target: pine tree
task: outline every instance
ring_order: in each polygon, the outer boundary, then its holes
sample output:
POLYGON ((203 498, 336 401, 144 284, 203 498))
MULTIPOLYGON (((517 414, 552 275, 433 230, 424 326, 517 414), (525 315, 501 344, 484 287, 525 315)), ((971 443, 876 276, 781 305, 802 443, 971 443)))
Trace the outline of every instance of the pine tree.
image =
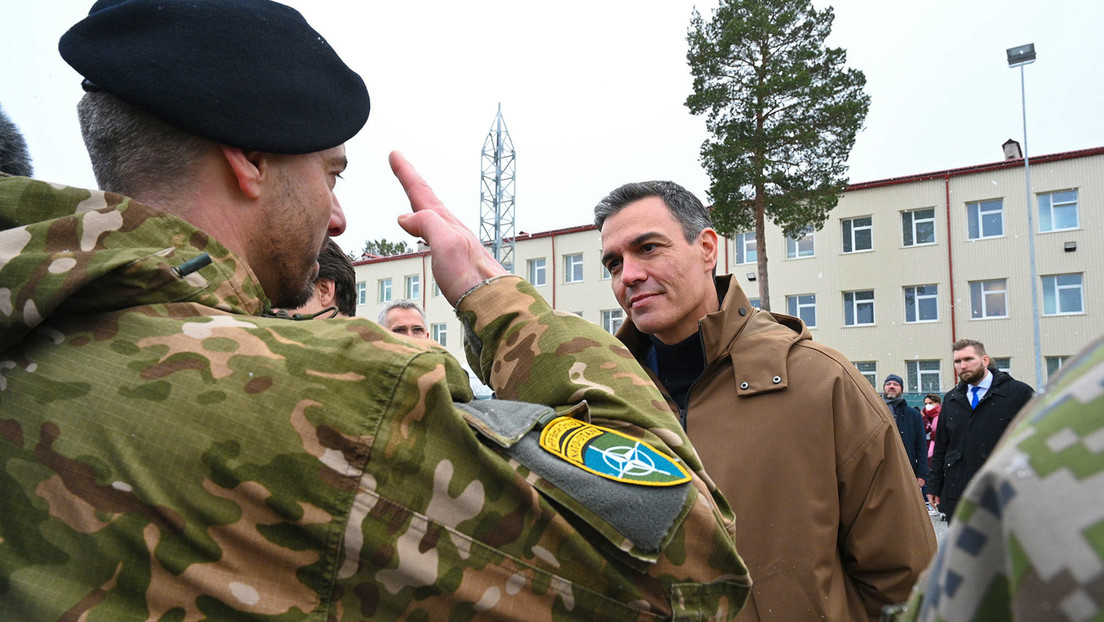
POLYGON ((369 240, 365 241, 363 249, 359 255, 352 252, 349 253, 349 258, 355 261, 360 259, 366 255, 371 255, 384 257, 398 255, 413 252, 406 241, 390 242, 385 239, 379 240, 369 240))
POLYGON ((688 34, 688 60, 694 80, 692 93, 685 102, 693 114, 705 114, 710 137, 701 148, 702 162, 712 180, 709 190, 715 228, 725 236, 755 228, 761 308, 770 310, 764 223, 768 217, 794 239, 821 227, 847 185, 846 161, 869 108, 870 98, 864 93, 865 77, 860 70, 845 68, 846 51, 824 45, 835 17, 831 7, 818 12, 808 0, 723 0, 707 22, 695 9, 688 34))

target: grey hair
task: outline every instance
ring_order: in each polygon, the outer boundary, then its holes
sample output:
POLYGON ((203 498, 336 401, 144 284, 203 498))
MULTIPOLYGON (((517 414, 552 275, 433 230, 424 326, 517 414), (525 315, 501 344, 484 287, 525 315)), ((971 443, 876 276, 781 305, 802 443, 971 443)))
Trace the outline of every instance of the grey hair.
POLYGON ((100 189, 138 198, 144 196, 168 196, 192 183, 192 167, 213 143, 207 140, 180 130, 106 92, 87 92, 78 104, 78 116, 84 141, 89 154, 94 174, 100 189))
POLYGON ((676 183, 668 181, 649 181, 624 184, 611 192, 594 207, 595 226, 601 230, 606 219, 614 215, 629 204, 646 198, 657 197, 661 199, 681 226, 687 243, 692 242, 702 230, 713 227, 708 211, 695 195, 676 183))
POLYGON ((385 306, 378 316, 377 323, 384 326, 387 315, 392 309, 399 308, 415 309, 420 315, 424 324, 428 322, 424 310, 418 304, 411 300, 401 299, 392 302, 385 306))

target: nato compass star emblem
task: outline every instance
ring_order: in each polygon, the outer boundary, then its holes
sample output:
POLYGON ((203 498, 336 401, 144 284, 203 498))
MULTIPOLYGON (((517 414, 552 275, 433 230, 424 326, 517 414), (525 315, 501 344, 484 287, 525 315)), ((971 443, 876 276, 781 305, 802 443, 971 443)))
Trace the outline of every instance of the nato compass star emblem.
POLYGON ((653 486, 670 486, 684 483, 690 480, 690 475, 680 462, 665 455, 646 443, 610 429, 586 423, 570 417, 562 416, 550 421, 541 432, 540 444, 545 450, 582 469, 608 479, 630 484, 653 486))

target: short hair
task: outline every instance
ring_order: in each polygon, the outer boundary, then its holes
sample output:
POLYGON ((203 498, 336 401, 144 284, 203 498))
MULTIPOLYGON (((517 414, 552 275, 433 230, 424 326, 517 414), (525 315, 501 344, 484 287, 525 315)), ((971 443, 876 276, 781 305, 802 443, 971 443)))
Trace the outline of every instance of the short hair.
POLYGON ((25 140, 18 128, 0 108, 0 171, 9 175, 29 177, 33 175, 33 168, 25 140))
POLYGON ((377 324, 385 325, 385 321, 388 314, 392 309, 401 308, 415 309, 420 315, 424 324, 427 323, 426 315, 423 309, 416 303, 412 300, 403 299, 394 301, 385 306, 378 316, 377 324))
POLYGON ((82 134, 97 182, 101 190, 134 197, 153 192, 158 195, 175 193, 192 182, 192 167, 213 143, 205 139, 183 131, 129 104, 112 94, 100 91, 86 92, 78 104, 78 115, 82 134))
POLYGON ((340 313, 352 317, 356 315, 356 279, 355 270, 350 259, 332 238, 328 238, 327 242, 318 259, 319 265, 318 278, 330 278, 334 283, 335 297, 334 301, 340 313))
POLYGON ((713 227, 708 210, 695 195, 672 181, 652 181, 627 183, 612 191, 595 206, 594 211, 596 227, 601 230, 606 219, 614 215, 629 204, 650 197, 659 197, 680 224, 687 242, 692 242, 702 230, 713 227))
POLYGON ((967 347, 973 347, 979 356, 987 356, 987 355, 984 345, 978 341, 970 339, 960 339, 952 344, 952 352, 957 352, 967 347))
POLYGON ((924 395, 924 399, 929 399, 936 403, 941 403, 941 397, 935 394, 931 393, 924 395))

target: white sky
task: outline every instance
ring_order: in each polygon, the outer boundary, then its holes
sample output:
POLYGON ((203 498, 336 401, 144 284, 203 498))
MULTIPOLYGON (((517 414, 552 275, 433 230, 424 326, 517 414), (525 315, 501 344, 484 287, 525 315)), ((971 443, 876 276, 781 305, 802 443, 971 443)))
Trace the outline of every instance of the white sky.
MULTIPOLYGON (((659 178, 677 181, 705 199, 709 181, 697 160, 705 123, 683 105, 691 84, 684 41, 693 5, 708 14, 716 0, 564 0, 553 4, 489 0, 452 1, 296 0, 293 4, 368 84, 373 110, 366 126, 347 146, 351 166, 337 189, 350 224, 339 244, 358 251, 366 238, 413 241, 394 222, 409 205, 387 167, 386 154, 394 148, 405 152, 451 209, 478 231, 481 149, 500 102, 517 153, 516 230, 534 232, 591 223, 591 207, 611 189, 625 182, 659 178)), ((1040 60, 1026 68, 1029 151, 1035 155, 1104 145, 1104 85, 1097 65, 1104 56, 1104 3, 1098 1, 942 0, 908 4, 878 0, 836 0, 836 22, 829 43, 847 49, 849 66, 864 70, 873 105, 850 158, 852 183, 998 161, 1004 140, 1022 138, 1019 70, 1008 69, 1004 49, 1033 41, 1040 60)), ((92 0, 0 0, 0 16, 6 25, 0 43, 0 105, 25 134, 38 178, 87 187, 95 186, 74 114, 81 79, 57 54, 57 39, 87 12, 92 0)))

